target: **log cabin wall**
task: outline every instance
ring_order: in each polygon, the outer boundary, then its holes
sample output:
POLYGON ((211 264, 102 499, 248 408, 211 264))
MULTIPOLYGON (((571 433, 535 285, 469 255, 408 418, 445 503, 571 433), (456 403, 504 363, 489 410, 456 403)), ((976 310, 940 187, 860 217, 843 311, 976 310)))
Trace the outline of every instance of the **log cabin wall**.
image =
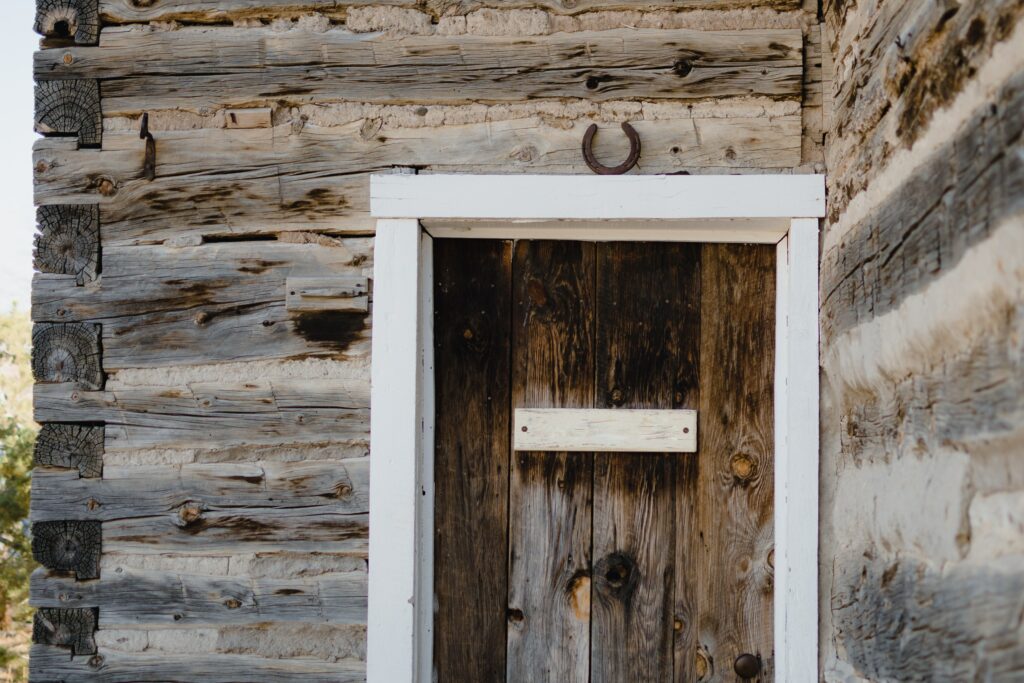
POLYGON ((826 1, 826 53, 833 58, 835 79, 826 101, 829 214, 824 231, 821 282, 822 355, 821 638, 824 678, 829 681, 896 680, 1017 680, 1024 676, 1024 646, 1020 618, 1024 588, 1024 468, 1021 457, 1024 435, 1024 156, 1021 135, 1024 124, 1024 4, 1018 0, 967 0, 960 2, 882 0, 826 1))
POLYGON ((34 291, 36 416, 43 425, 34 479, 32 516, 40 568, 31 585, 38 612, 31 666, 34 681, 357 681, 365 678, 370 325, 365 288, 373 266, 373 225, 368 216, 368 175, 413 167, 420 172, 587 173, 579 147, 588 124, 599 122, 598 154, 616 162, 627 150, 616 122, 631 121, 643 139, 640 173, 821 172, 824 160, 822 29, 814 0, 388 0, 40 0, 36 30, 45 36, 34 67, 37 84, 35 199, 40 208, 34 291))

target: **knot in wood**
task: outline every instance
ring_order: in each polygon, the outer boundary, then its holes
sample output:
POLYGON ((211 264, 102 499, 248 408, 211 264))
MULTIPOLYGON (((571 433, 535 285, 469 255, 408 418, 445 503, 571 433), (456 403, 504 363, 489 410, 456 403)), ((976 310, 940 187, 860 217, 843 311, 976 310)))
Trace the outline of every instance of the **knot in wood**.
POLYGON ((203 508, 200 504, 190 503, 182 506, 178 512, 178 518, 182 526, 189 526, 199 521, 203 515, 203 508))
POLYGON ((730 468, 735 479, 739 482, 746 483, 752 480, 755 476, 757 472, 757 467, 756 460, 744 453, 735 453, 730 460, 730 468))
POLYGON ((613 388, 610 394, 609 399, 611 404, 617 407, 622 406, 625 401, 625 397, 624 393, 621 389, 617 388, 613 388))

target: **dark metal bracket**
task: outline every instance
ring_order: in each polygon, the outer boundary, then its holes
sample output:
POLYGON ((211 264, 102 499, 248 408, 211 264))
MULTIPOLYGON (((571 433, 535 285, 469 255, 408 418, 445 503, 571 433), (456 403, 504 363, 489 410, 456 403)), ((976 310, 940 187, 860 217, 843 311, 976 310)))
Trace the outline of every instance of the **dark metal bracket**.
POLYGON ((141 123, 140 138, 146 141, 143 174, 148 181, 154 181, 156 174, 156 146, 155 139, 149 129, 149 113, 143 113, 141 123))
POLYGON ((591 124, 585 134, 582 145, 582 151, 586 163, 593 172, 600 175, 618 175, 626 173, 637 164, 641 151, 641 142, 639 136, 633 127, 628 122, 622 122, 621 126, 630 143, 630 152, 625 162, 613 167, 609 167, 602 164, 596 159, 592 149, 593 141, 598 129, 597 124, 591 124))

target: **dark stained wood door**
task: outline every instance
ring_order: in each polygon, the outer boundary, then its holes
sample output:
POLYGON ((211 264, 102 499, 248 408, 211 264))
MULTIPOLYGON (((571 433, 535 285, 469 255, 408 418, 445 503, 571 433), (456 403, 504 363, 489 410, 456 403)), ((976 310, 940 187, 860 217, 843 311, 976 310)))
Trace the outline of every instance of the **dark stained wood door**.
POLYGON ((772 681, 772 561, 774 302, 774 248, 770 246, 534 241, 435 240, 436 509, 434 669, 438 682, 529 681, 616 683, 652 681, 735 681, 734 660, 749 652, 761 659, 760 681, 772 681), (647 408, 699 410, 697 454, 513 452, 510 428, 513 409, 522 408, 647 408))

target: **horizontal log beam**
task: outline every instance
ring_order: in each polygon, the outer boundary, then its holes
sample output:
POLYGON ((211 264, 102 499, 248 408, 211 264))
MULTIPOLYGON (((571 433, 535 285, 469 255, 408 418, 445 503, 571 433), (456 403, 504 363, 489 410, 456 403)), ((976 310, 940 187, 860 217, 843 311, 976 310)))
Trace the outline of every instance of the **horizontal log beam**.
POLYGON ((95 657, 68 657, 65 650, 42 645, 32 646, 30 654, 30 669, 33 680, 59 680, 65 683, 194 683, 199 680, 208 683, 292 683, 297 680, 308 681, 330 681, 334 683, 363 683, 366 679, 365 662, 346 660, 327 662, 310 659, 273 659, 250 656, 221 654, 209 655, 202 654, 126 653, 106 651, 95 657))
MULTIPOLYGON (((35 156, 36 203, 101 203, 104 248, 175 240, 301 230, 337 233, 372 231, 374 224, 368 215, 369 174, 411 165, 429 172, 590 174, 579 148, 589 121, 579 121, 566 128, 543 123, 539 116, 505 121, 422 128, 381 129, 379 119, 367 119, 332 127, 281 125, 271 129, 159 131, 156 179, 149 183, 142 175, 142 148, 136 132, 107 133, 103 151, 71 149, 47 139, 37 144, 35 156)), ((639 166, 643 173, 673 173, 682 171, 790 168, 800 163, 801 119, 798 114, 776 117, 704 118, 640 121, 633 124, 644 144, 639 166)), ((597 134, 600 158, 621 158, 628 152, 628 143, 618 130, 597 134)), ((103 268, 109 274, 109 254, 103 268)))
MULTIPOLYGON (((342 18, 349 7, 376 6, 381 5, 414 8, 421 8, 425 3, 415 0, 347 0, 343 3, 333 0, 165 0, 153 4, 140 3, 136 0, 100 0, 100 11, 105 21, 112 23, 163 21, 218 22, 244 17, 267 18, 296 16, 309 12, 319 12, 342 18)), ((563 0, 427 0, 425 7, 435 15, 463 13, 484 7, 506 9, 539 7, 561 14, 573 14, 597 10, 665 9, 678 10, 702 9, 711 10, 744 9, 752 7, 759 7, 781 11, 801 9, 801 0, 577 0, 570 2, 563 0)))
POLYGON ((625 29, 525 37, 413 36, 398 38, 384 34, 355 34, 338 29, 317 33, 298 30, 278 32, 268 28, 191 27, 174 31, 150 32, 128 29, 105 30, 100 47, 41 51, 36 54, 36 79, 102 79, 104 115, 131 114, 157 109, 187 109, 342 101, 381 103, 429 103, 504 102, 543 98, 582 98, 592 101, 623 100, 683 100, 759 96, 798 101, 802 90, 802 31, 789 29, 705 32, 689 30, 625 29))
POLYGON ((1001 220, 1024 209, 1024 74, 1018 74, 1003 87, 990 105, 983 106, 963 128, 900 185, 871 214, 823 255, 821 271, 822 331, 826 342, 859 324, 895 309, 911 294, 918 292, 957 264, 970 247, 985 239, 1001 220))
POLYGON ((235 385, 228 383, 191 384, 183 387, 130 387, 111 392, 88 392, 66 385, 37 385, 34 390, 36 421, 94 422, 98 420, 106 422, 106 452, 153 448, 230 448, 259 445, 290 446, 325 444, 364 443, 368 441, 368 408, 365 404, 369 386, 364 377, 352 380, 295 379, 253 381, 235 385))
POLYGON ((368 514, 335 512, 326 506, 319 507, 238 509, 206 509, 200 504, 186 504, 171 512, 155 516, 127 517, 103 521, 104 546, 106 553, 161 554, 171 552, 206 555, 291 551, 319 552, 329 547, 331 551, 364 555, 368 552, 368 514))
POLYGON ((37 569, 31 581, 31 604, 38 607, 98 607, 100 629, 158 627, 193 628, 211 625, 298 621, 343 624, 365 624, 367 615, 367 589, 365 572, 334 573, 299 579, 274 579, 243 577, 220 577, 141 570, 118 566, 106 572, 102 579, 81 583, 37 569))
POLYGON ((40 472, 33 477, 31 518, 35 521, 72 519, 109 520, 175 515, 187 525, 189 517, 202 516, 204 510, 224 512, 241 508, 315 508, 325 513, 363 514, 368 511, 368 460, 360 459, 290 463, 234 464, 169 466, 141 466, 122 468, 100 480, 86 480, 63 473, 40 472))
POLYGON ((105 250, 104 277, 87 287, 70 287, 66 278, 40 275, 33 284, 33 307, 35 320, 103 320, 103 363, 108 372, 128 367, 149 367, 234 361, 317 357, 354 359, 369 358, 370 322, 366 311, 310 311, 286 309, 288 277, 364 277, 372 268, 372 238, 351 238, 322 244, 297 244, 265 241, 216 243, 184 248, 155 246, 142 250, 135 247, 113 247, 105 250), (225 344, 225 339, 235 339, 237 343, 225 344))

